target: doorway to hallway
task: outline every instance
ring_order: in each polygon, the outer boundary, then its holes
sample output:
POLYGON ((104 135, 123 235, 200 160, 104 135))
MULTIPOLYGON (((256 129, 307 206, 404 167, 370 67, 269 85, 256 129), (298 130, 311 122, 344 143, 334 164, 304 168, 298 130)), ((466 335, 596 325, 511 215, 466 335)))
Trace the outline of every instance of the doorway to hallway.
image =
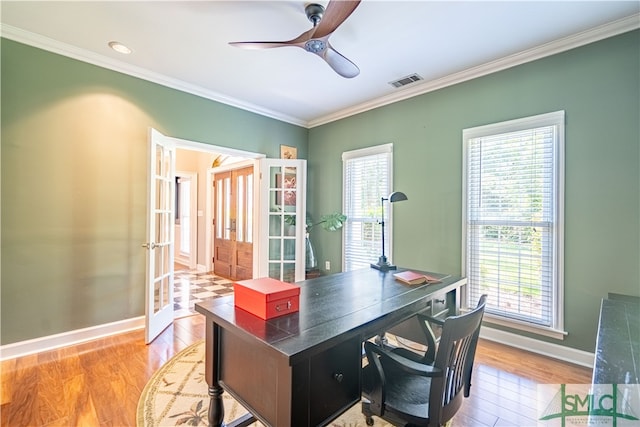
MULTIPOLYGON (((150 343, 165 329, 171 324, 176 316, 175 281, 175 271, 174 260, 176 243, 175 234, 176 212, 176 170, 196 173, 203 177, 208 175, 213 168, 228 159, 251 161, 266 157, 261 154, 211 145, 167 136, 152 128, 149 131, 149 139, 147 185, 147 221, 146 240, 141 246, 146 249, 145 300, 145 342, 150 343), (178 150, 193 154, 205 153, 206 160, 197 162, 195 167, 183 167, 176 162, 178 150)), ((206 219, 210 219, 212 214, 209 209, 210 191, 207 186, 199 186, 203 188, 197 192, 198 201, 195 221, 189 216, 189 230, 197 224, 198 230, 205 230, 205 244, 199 241, 196 246, 196 270, 188 270, 200 274, 199 271, 212 271, 211 261, 206 260, 209 252, 211 227, 206 224, 206 219)), ((205 285, 206 289, 200 289, 200 296, 213 296, 206 293, 228 292, 226 282, 221 284, 219 277, 189 277, 186 281, 180 280, 178 293, 184 296, 184 301, 188 304, 185 308, 189 309, 196 299, 190 295, 199 289, 192 289, 198 282, 205 285), (203 280, 214 283, 199 282, 203 280)), ((196 240, 189 238, 189 245, 196 240)))
POLYGON ((232 292, 232 283, 227 276, 213 273, 214 265, 208 262, 208 255, 211 251, 206 248, 212 237, 208 235, 210 231, 206 221, 216 217, 207 188, 212 184, 208 178, 211 172, 223 168, 233 168, 236 163, 246 162, 247 158, 239 155, 221 154, 220 149, 216 147, 202 147, 200 143, 198 149, 177 144, 175 182, 176 186, 175 197, 174 269, 173 296, 174 318, 195 314, 194 304, 203 300, 227 295, 232 292))

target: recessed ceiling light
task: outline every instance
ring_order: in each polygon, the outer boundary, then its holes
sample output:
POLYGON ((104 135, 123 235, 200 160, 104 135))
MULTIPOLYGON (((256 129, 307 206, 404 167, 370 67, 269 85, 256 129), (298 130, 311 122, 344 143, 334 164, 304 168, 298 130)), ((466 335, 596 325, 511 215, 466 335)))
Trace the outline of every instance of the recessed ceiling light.
POLYGON ((132 50, 126 46, 119 42, 115 41, 112 41, 108 43, 109 47, 110 47, 117 52, 124 54, 128 54, 132 53, 132 50))

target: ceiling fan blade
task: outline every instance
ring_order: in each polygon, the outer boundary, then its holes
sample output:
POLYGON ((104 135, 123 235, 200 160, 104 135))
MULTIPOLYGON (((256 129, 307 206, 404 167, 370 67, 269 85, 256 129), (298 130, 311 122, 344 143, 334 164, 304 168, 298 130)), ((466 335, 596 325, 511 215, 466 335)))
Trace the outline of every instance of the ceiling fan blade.
POLYGON ((229 42, 229 45, 241 48, 248 49, 262 49, 273 48, 277 47, 290 46, 291 44, 287 42, 267 42, 262 41, 258 42, 229 42))
POLYGON ((313 33, 313 38, 322 38, 331 34, 347 19, 358 6, 361 0, 348 1, 336 0, 331 0, 328 4, 325 10, 324 15, 313 33))
POLYGON ((357 76, 360 72, 359 68, 355 64, 335 50, 331 45, 328 45, 326 49, 322 52, 321 56, 328 64, 334 71, 343 77, 348 78, 352 78, 357 76))
POLYGON ((286 41, 260 41, 238 42, 229 42, 229 46, 230 45, 241 48, 250 49, 262 49, 280 47, 290 46, 294 46, 303 47, 305 42, 309 40, 314 32, 315 28, 313 28, 304 32, 294 39, 286 41))

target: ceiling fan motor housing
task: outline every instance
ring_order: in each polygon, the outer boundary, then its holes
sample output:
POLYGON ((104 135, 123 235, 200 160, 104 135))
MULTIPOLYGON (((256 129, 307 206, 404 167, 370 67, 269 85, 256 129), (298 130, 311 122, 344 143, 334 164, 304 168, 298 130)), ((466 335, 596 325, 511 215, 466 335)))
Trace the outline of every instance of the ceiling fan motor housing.
POLYGON ((323 40, 317 39, 313 39, 308 41, 305 43, 305 50, 312 53, 319 53, 325 50, 326 48, 326 44, 323 40))
POLYGON ((306 15, 308 19, 312 22, 314 27, 320 22, 323 16, 325 9, 322 5, 314 3, 306 5, 305 10, 306 15))

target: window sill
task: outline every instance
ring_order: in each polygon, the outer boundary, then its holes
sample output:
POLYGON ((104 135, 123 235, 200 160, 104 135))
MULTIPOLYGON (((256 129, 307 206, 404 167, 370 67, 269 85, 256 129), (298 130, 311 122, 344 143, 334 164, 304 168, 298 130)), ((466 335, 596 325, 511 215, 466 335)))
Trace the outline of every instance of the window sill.
POLYGON ((534 325, 530 323, 514 320, 508 320, 502 317, 486 313, 484 314, 483 321, 485 322, 531 333, 545 336, 560 340, 563 340, 566 335, 568 335, 568 332, 561 330, 540 326, 534 325))

